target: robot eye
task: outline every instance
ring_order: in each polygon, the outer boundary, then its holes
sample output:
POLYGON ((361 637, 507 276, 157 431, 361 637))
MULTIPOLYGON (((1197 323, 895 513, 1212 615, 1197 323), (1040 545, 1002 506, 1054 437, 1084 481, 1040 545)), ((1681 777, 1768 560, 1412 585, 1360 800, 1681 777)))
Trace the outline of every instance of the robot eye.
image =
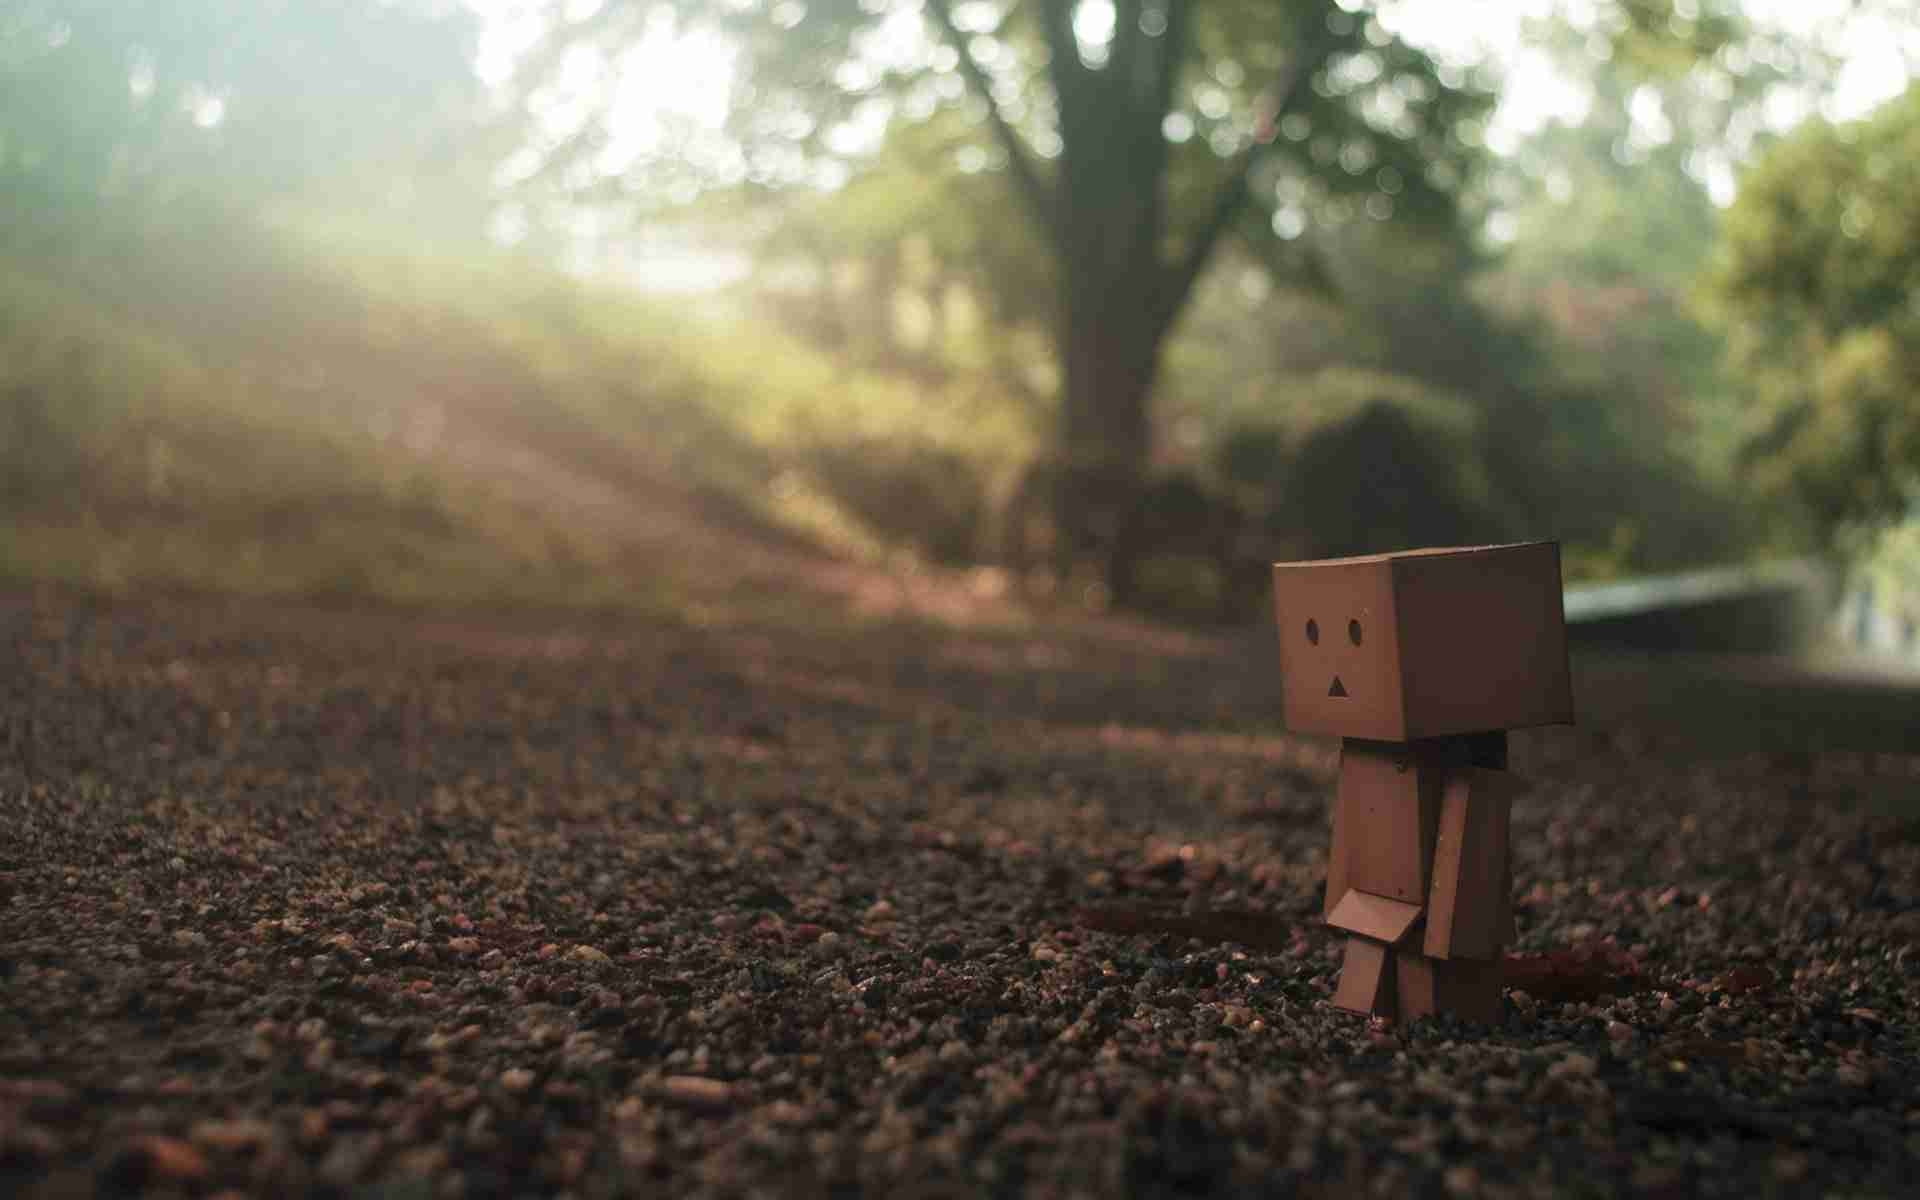
POLYGON ((1362 625, 1356 620, 1349 620, 1348 635, 1353 645, 1358 646, 1362 644, 1362 625))
POLYGON ((1310 644, 1317 645, 1320 639, 1317 622, 1313 619, 1309 618, 1306 623, 1305 630, 1306 636, 1310 644))

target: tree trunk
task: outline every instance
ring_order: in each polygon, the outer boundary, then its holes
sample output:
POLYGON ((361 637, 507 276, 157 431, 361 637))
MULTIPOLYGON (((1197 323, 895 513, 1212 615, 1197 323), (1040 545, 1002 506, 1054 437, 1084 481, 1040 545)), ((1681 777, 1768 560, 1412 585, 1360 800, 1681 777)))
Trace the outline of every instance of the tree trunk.
POLYGON ((1153 436, 1148 404, 1163 342, 1218 241, 1247 205, 1250 170, 1330 46, 1321 10, 1310 7, 1299 50, 1284 62, 1263 111, 1260 132, 1228 165, 1204 219, 1169 245, 1166 196, 1170 146, 1163 132, 1187 53, 1192 0, 1164 0, 1149 13, 1144 0, 1116 0, 1113 35, 1100 62, 1083 57, 1073 30, 1073 0, 1041 0, 1035 11, 1047 49, 1047 70, 1057 108, 1060 153, 1048 178, 996 99, 994 80, 973 55, 972 42, 954 22, 950 0, 928 0, 927 9, 954 52, 966 83, 986 106, 989 128, 1007 158, 1010 180, 1054 254, 1061 286, 1057 338, 1065 385, 1051 498, 1060 566, 1069 568, 1090 559, 1102 566, 1112 601, 1123 606, 1134 601, 1145 532, 1142 516, 1153 436), (1147 17, 1157 13, 1159 28, 1150 31, 1147 17))
POLYGON ((1097 563, 1114 604, 1131 605, 1136 593, 1136 568, 1143 548, 1133 535, 1150 467, 1152 444, 1149 399, 1159 363, 1161 334, 1141 298, 1117 287, 1103 287, 1084 279, 1068 281, 1066 311, 1062 314, 1059 338, 1064 380, 1059 435, 1062 452, 1052 502, 1062 547, 1072 559, 1097 563))
POLYGON ((1118 5, 1116 31, 1104 69, 1082 63, 1070 32, 1071 4, 1046 4, 1042 16, 1052 55, 1048 66, 1059 106, 1062 143, 1055 179, 1056 222, 1053 229, 1060 290, 1058 349, 1063 379, 1055 521, 1073 558, 1097 563, 1114 604, 1129 607, 1136 597, 1136 566, 1144 548, 1136 535, 1151 459, 1150 397, 1168 325, 1162 245, 1167 144, 1160 127, 1179 54, 1173 35, 1153 40, 1140 35, 1140 0, 1124 0, 1118 5))

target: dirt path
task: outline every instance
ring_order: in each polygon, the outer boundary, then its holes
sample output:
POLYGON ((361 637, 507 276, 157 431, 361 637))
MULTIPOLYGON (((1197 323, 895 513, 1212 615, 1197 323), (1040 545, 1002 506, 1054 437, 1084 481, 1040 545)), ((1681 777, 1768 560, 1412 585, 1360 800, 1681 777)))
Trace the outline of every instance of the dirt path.
POLYGON ((863 618, 914 618, 962 625, 1016 622, 1023 616, 990 574, 913 569, 838 559, 788 533, 736 513, 731 520, 713 511, 718 500, 674 484, 669 465, 612 445, 587 428, 556 428, 554 413, 532 423, 516 412, 510 397, 466 394, 457 423, 447 427, 427 450, 448 457, 463 474, 484 480, 519 503, 556 514, 562 522, 591 531, 594 541, 646 570, 669 572, 692 602, 708 609, 712 620, 737 621, 742 611, 764 610, 770 598, 797 592, 811 602, 843 605, 863 618))
POLYGON ((1611 939, 1609 970, 1567 975, 1626 995, 1513 992, 1500 1028, 1376 1027, 1327 1007, 1337 962, 1316 921, 1331 749, 1280 733, 1258 645, 1176 638, 1116 625, 951 628, 922 621, 684 627, 428 619, 265 606, 8 596, 0 614, 0 1193, 29 1196, 153 1194, 377 1195, 1012 1194, 1904 1195, 1920 1158, 1913 947, 1920 925, 1919 757, 1889 752, 1703 750, 1631 718, 1519 738, 1515 766, 1538 783, 1515 817, 1523 952, 1611 939))

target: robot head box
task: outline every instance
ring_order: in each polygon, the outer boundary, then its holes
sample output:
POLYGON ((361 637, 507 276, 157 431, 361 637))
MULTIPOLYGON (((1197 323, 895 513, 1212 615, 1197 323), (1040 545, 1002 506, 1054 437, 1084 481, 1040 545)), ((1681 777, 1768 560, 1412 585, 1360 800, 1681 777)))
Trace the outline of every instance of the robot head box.
POLYGON ((1535 542, 1495 546, 1429 549, 1273 565, 1285 722, 1291 730, 1395 742, 1572 721, 1558 543, 1535 542))

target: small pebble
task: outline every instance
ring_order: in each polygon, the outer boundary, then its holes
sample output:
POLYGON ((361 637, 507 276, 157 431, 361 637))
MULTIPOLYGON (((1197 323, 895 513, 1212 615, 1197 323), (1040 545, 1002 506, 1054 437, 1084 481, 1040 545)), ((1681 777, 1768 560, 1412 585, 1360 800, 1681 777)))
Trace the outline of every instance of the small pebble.
POLYGON ((1582 1079, 1591 1077, 1597 1072, 1597 1061, 1591 1056, 1580 1053, 1571 1053, 1547 1067, 1546 1076, 1550 1079, 1582 1079))
POLYGON ((146 1168, 152 1177, 170 1182, 193 1183, 205 1178, 209 1172, 209 1164, 204 1155, 188 1142, 174 1138, 154 1135, 134 1139, 129 1148, 144 1161, 146 1168))
POLYGON ((500 1074, 499 1081, 502 1088, 509 1093, 517 1095, 524 1093, 534 1084, 536 1076, 533 1071, 523 1068, 509 1068, 500 1074))
POLYGON ((732 1086, 723 1081, 691 1075, 674 1075, 661 1080, 659 1091, 663 1099, 671 1104, 703 1112, 714 1113, 725 1111, 732 1106, 734 1092, 732 1086))
POLYGON ((273 1126, 262 1121, 252 1120, 233 1120, 229 1121, 204 1121, 195 1124, 189 1132, 189 1139, 198 1145, 222 1151, 233 1152, 258 1147, 271 1141, 276 1133, 273 1126))
POLYGON ((776 1100, 765 1109, 768 1119, 777 1125, 796 1126, 807 1124, 811 1119, 811 1112, 805 1106, 785 1100, 776 1100))

